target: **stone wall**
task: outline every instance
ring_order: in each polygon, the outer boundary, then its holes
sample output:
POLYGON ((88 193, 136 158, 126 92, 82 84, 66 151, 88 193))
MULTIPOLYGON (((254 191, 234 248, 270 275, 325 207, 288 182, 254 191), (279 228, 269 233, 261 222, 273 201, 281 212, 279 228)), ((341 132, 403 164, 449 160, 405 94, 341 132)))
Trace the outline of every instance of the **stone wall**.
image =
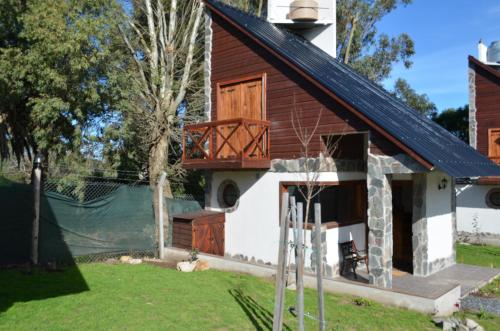
POLYGON ((469 95, 469 143, 471 147, 476 148, 477 146, 477 132, 476 109, 476 93, 475 70, 470 67, 468 71, 469 95))
POLYGON ((368 153, 367 164, 368 208, 367 212, 369 232, 368 236, 369 276, 370 283, 380 287, 391 288, 392 284, 393 226, 392 203, 391 174, 403 174, 424 173, 426 169, 410 157, 404 154, 400 154, 393 156, 388 156, 376 155, 368 153))
POLYGON ((413 184, 413 208, 412 231, 413 263, 413 274, 419 276, 425 276, 429 274, 428 265, 428 238, 426 212, 426 203, 425 194, 427 187, 427 180, 425 174, 412 174, 413 184))
POLYGON ((210 122, 211 118, 211 91, 212 93, 211 85, 211 65, 212 43, 213 31, 211 26, 212 20, 210 11, 205 10, 204 19, 204 30, 205 36, 204 41, 205 45, 204 54, 204 106, 205 120, 210 122))

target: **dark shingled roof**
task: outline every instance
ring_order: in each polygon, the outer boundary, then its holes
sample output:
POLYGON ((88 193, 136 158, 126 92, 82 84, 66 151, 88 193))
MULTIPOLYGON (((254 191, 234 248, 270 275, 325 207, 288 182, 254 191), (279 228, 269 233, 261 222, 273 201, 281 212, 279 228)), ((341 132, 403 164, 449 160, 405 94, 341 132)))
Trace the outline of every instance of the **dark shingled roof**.
POLYGON ((454 177, 500 176, 500 168, 488 159, 428 118, 419 114, 375 83, 357 73, 352 69, 326 53, 305 39, 279 28, 262 19, 246 13, 215 0, 204 0, 207 5, 221 14, 255 38, 322 85, 410 149, 437 168, 454 177))

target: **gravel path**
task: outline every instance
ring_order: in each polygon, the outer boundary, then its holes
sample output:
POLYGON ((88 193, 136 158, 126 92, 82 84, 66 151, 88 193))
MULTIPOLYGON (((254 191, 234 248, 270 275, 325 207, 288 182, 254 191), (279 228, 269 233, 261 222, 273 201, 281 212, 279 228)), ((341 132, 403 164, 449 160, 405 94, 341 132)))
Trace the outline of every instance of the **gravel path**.
POLYGON ((494 314, 500 315, 500 299, 490 298, 478 297, 480 296, 469 295, 461 300, 461 305, 462 309, 479 311, 482 309, 487 312, 494 314))

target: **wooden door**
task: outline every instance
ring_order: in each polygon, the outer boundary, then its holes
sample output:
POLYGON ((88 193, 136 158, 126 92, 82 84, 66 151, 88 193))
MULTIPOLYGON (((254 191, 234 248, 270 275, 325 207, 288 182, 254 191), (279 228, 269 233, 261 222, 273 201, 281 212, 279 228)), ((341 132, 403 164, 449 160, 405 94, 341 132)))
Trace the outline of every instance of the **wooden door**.
MULTIPOLYGON (((234 84, 220 87, 219 96, 220 100, 217 115, 217 120, 226 120, 241 117, 242 110, 241 95, 241 84, 234 84)), ((221 146, 222 148, 217 157, 223 158, 227 158, 236 156, 236 151, 240 149, 237 131, 232 134, 233 130, 237 129, 237 124, 233 123, 234 124, 222 125, 217 128, 220 132, 222 136, 217 135, 217 151, 221 146), (227 143, 225 141, 228 136, 227 143)))
POLYGON ((223 256, 224 254, 224 223, 206 223, 204 224, 197 224, 193 226, 193 248, 196 248, 199 252, 223 256))
POLYGON ((488 146, 488 155, 492 160, 498 164, 500 164, 500 129, 489 129, 488 131, 489 135, 488 146))
MULTIPOLYGON (((262 78, 260 78, 218 86, 219 91, 218 95, 219 99, 217 113, 217 120, 224 120, 240 118, 263 120, 263 101, 262 78)), ((239 124, 222 125, 219 129, 225 137, 231 136, 225 145, 223 137, 218 137, 217 142, 217 148, 222 146, 221 153, 217 156, 225 158, 238 156, 243 150, 252 140, 249 132, 242 126, 238 127, 239 124), (231 134, 236 129, 232 136, 231 134)), ((251 125, 250 130, 253 136, 257 135, 259 128, 251 125)))
POLYGON ((393 215, 393 266, 398 269, 412 273, 413 269, 412 231, 412 181, 393 181, 392 187, 393 215))

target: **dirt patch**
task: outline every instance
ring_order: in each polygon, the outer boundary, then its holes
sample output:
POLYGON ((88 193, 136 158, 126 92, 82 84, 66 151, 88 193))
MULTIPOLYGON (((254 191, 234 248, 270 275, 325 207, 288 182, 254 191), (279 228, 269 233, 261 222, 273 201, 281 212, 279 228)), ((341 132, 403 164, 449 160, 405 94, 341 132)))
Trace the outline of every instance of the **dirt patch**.
POLYGON ((168 261, 153 259, 145 259, 142 261, 146 264, 154 265, 160 267, 165 268, 172 269, 176 270, 177 264, 177 262, 175 261, 168 261))

